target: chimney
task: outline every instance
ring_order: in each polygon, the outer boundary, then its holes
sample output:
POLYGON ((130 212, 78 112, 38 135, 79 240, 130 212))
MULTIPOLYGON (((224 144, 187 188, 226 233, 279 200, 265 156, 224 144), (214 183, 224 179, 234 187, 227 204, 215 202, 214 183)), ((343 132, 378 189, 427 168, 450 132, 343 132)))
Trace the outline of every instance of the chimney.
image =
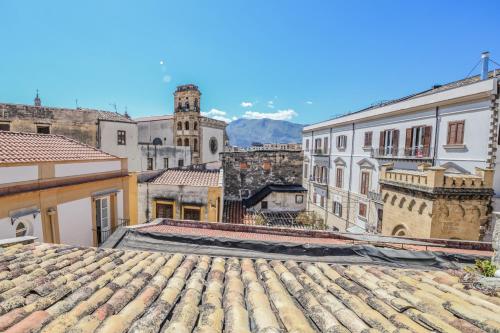
POLYGON ((488 79, 488 65, 490 53, 488 51, 481 53, 482 65, 481 76, 481 80, 485 80, 488 79))

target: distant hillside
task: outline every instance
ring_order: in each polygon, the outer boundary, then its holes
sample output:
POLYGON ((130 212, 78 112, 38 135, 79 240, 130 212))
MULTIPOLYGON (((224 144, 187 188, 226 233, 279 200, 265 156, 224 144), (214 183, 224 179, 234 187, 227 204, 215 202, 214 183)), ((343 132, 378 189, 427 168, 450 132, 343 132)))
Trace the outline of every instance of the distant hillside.
POLYGON ((266 119, 238 119, 228 124, 227 128, 227 132, 229 139, 231 145, 241 147, 249 147, 253 142, 268 143, 296 143, 301 142, 301 132, 304 125, 294 123, 286 121, 266 119))

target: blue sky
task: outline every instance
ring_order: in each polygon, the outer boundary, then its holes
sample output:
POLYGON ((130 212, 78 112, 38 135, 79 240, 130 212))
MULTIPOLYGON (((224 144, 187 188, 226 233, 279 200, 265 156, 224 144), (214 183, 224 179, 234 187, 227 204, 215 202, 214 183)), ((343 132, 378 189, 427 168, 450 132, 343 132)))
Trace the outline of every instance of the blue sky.
POLYGON ((202 91, 202 110, 211 115, 226 119, 270 117, 308 124, 361 108, 378 101, 391 99, 464 77, 478 61, 482 51, 489 50, 493 59, 500 63, 500 21, 493 16, 500 11, 500 1, 278 1, 229 1, 42 1, 0 0, 0 102, 31 104, 37 87, 46 106, 74 107, 77 98, 79 106, 112 110, 111 104, 116 103, 121 113, 127 108, 132 117, 172 113, 174 87, 179 84, 196 83, 202 91))

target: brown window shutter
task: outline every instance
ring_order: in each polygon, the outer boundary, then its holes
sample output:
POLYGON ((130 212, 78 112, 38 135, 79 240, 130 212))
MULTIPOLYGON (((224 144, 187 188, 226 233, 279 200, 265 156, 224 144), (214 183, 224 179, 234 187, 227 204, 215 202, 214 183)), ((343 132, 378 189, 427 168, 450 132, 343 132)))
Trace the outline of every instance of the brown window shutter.
POLYGON ((411 154, 412 136, 413 128, 407 128, 406 131, 405 150, 405 156, 410 156, 411 154))
POLYGON ((423 154, 425 156, 429 156, 430 154, 431 137, 432 133, 432 126, 425 126, 424 128, 423 147, 424 145, 423 151, 424 149, 423 154))
POLYGON ((400 155, 398 154, 399 140, 399 130, 393 130, 393 156, 396 155, 400 155))
POLYGON ((448 124, 448 144, 455 144, 456 142, 456 132, 457 124, 454 122, 452 122, 448 124))
POLYGON ((459 144, 463 144, 464 130, 464 121, 459 121, 461 122, 457 122, 456 139, 456 143, 459 144))
POLYGON ((379 149, 378 154, 381 154, 382 156, 384 149, 383 151, 384 147, 385 135, 385 131, 381 131, 379 134, 379 149))

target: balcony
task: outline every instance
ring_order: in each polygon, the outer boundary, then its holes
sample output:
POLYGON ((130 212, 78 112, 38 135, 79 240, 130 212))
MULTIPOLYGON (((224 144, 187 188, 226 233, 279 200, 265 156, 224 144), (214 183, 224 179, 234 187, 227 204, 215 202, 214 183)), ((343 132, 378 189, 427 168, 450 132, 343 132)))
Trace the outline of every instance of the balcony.
POLYGON ((317 185, 323 186, 327 186, 328 185, 328 181, 327 178, 323 178, 310 176, 309 179, 309 181, 317 185))
POLYGON ((313 155, 323 156, 327 156, 330 154, 330 150, 328 149, 327 149, 318 148, 313 150, 313 155))
POLYGON ((422 147, 402 148, 400 149, 392 147, 383 147, 381 148, 375 148, 371 150, 371 157, 378 159, 389 159, 418 160, 432 160, 433 156, 434 148, 432 147, 422 147))

